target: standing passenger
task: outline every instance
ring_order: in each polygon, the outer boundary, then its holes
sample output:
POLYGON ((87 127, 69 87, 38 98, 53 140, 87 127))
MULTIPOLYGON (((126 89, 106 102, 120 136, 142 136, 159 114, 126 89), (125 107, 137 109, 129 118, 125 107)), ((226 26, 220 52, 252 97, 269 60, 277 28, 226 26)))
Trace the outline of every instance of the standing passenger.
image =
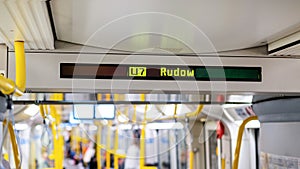
POLYGON ((133 144, 129 146, 127 152, 125 162, 125 169, 140 169, 139 162, 140 158, 139 147, 140 137, 139 130, 135 130, 133 134, 133 144))

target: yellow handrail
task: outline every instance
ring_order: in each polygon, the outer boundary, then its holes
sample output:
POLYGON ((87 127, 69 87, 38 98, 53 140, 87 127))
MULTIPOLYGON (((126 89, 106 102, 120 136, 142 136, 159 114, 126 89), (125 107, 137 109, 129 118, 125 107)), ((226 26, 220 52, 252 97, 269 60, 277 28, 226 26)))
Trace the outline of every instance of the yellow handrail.
MULTIPOLYGON (((200 115, 203 109, 204 105, 200 105, 196 108, 198 109, 194 112, 186 114, 186 117, 191 117, 200 115)), ((194 167, 194 153, 192 149, 192 146, 190 145, 189 160, 190 165, 189 163, 189 169, 193 169, 194 167)))
POLYGON ((10 79, 3 77, 5 76, 0 75, 0 90, 3 94, 8 95, 15 93, 18 97, 19 96, 23 95, 23 92, 17 87, 16 86, 14 82, 15 81, 13 81, 10 79))
POLYGON ((140 143, 140 168, 144 168, 145 166, 145 158, 144 160, 145 156, 145 126, 146 126, 143 122, 143 126, 141 130, 140 143))
POLYGON ((17 96, 22 96, 24 91, 25 91, 26 81, 26 68, 25 57, 24 42, 22 41, 15 41, 14 46, 15 44, 15 54, 16 58, 15 60, 16 78, 15 83, 13 80, 3 77, 5 76, 0 75, 0 91, 4 94, 9 95, 14 93, 17 96))
POLYGON ((232 169, 238 169, 239 157, 240 153, 240 149, 242 141, 242 139, 245 127, 247 123, 253 120, 257 120, 259 118, 256 116, 251 116, 244 120, 242 124, 241 124, 239 128, 237 140, 235 152, 234 160, 232 169))
POLYGON ((13 81, 4 77, 5 76, 0 75, 0 88, 2 93, 5 94, 9 94, 13 93, 15 89, 15 85, 13 81))
MULTIPOLYGON (((63 137, 61 134, 61 130, 59 126, 61 122, 61 116, 58 111, 55 105, 50 105, 50 112, 51 116, 56 120, 52 122, 50 126, 52 131, 53 139, 53 150, 54 166, 55 164, 54 168, 57 169, 62 169, 63 167, 64 151, 63 153, 64 142, 63 137)), ((52 100, 61 100, 63 99, 61 94, 54 94, 49 98, 52 100)), ((47 106, 45 106, 46 110, 46 114, 48 114, 47 110, 48 112, 47 106)), ((46 116, 43 109, 41 113, 44 113, 45 117, 46 116)))
POLYGON ((199 105, 196 110, 196 111, 184 114, 180 116, 176 115, 178 114, 168 117, 166 117, 154 119, 147 119, 147 121, 152 121, 150 122, 156 121, 167 120, 171 120, 176 118, 177 119, 184 119, 188 117, 194 117, 198 116, 201 112, 204 106, 205 105, 199 105))
POLYGON ((194 153, 195 152, 191 151, 189 153, 189 161, 190 165, 189 163, 189 169, 193 169, 194 167, 193 168, 194 162, 194 153))
POLYGON ((14 45, 15 49, 15 53, 16 61, 15 59, 16 67, 16 77, 15 82, 16 80, 16 86, 23 92, 25 91, 26 81, 26 69, 25 54, 24 45, 24 41, 15 41, 14 45))
POLYGON ((198 116, 202 111, 204 107, 204 106, 202 103, 200 106, 199 104, 196 110, 196 111, 189 113, 186 114, 185 117, 191 117, 198 116))
POLYGON ((43 119, 47 118, 46 117, 46 116, 43 105, 39 105, 40 111, 40 113, 43 119))
POLYGON ((96 146, 97 144, 96 151, 97 165, 97 169, 101 169, 102 168, 101 153, 101 148, 103 148, 99 145, 101 145, 101 139, 102 129, 102 125, 98 124, 97 139, 96 146))
POLYGON ((15 134, 12 123, 10 122, 6 123, 8 122, 5 120, 3 122, 3 126, 6 126, 7 125, 9 132, 11 140, 12 148, 13 148, 13 152, 15 163, 15 167, 21 169, 21 164, 20 164, 21 162, 19 158, 19 152, 17 143, 15 134))
MULTIPOLYGON (((140 168, 142 168, 140 169, 145 168, 145 135, 146 125, 147 121, 146 120, 148 105, 146 103, 144 111, 144 118, 142 124, 141 134, 140 141, 140 168)), ((145 99, 144 95, 142 95, 142 98, 145 99)))
MULTIPOLYGON (((111 133, 112 121, 108 121, 108 128, 106 137, 107 137, 106 144, 107 148, 106 146, 107 150, 110 150, 111 146, 111 133)), ((106 151, 106 168, 110 169, 111 168, 110 161, 111 161, 110 158, 111 160, 110 155, 112 154, 108 151, 106 151)))
POLYGON ((221 161, 221 169, 225 169, 226 167, 226 163, 225 158, 222 158, 221 161))

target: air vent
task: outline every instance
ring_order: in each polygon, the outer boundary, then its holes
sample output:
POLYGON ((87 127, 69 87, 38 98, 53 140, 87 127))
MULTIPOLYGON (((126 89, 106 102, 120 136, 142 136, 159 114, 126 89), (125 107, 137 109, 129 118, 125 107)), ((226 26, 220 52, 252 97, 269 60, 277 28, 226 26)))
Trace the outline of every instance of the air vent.
POLYGON ((278 56, 289 56, 300 55, 300 32, 297 32, 272 43, 270 43, 268 47, 269 55, 278 56))

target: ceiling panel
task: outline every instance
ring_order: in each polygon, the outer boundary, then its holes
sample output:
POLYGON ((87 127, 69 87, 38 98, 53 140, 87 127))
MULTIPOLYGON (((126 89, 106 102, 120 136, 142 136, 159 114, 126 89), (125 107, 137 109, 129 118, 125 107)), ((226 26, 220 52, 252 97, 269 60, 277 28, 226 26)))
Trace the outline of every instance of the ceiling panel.
POLYGON ((2 0, 0 3, 0 39, 11 49, 13 49, 13 42, 17 40, 21 40, 25 41, 25 48, 34 50, 41 49, 54 49, 54 40, 51 27, 47 8, 46 1, 36 0, 22 0, 17 1, 13 0, 2 0))
POLYGON ((192 0, 188 2, 179 0, 142 0, 120 1, 112 0, 108 1, 104 0, 91 0, 87 1, 75 0, 55 0, 51 2, 58 39, 65 41, 87 45, 108 48, 131 51, 147 51, 153 48, 159 48, 167 52, 176 53, 186 53, 195 52, 200 53, 238 49, 251 47, 260 45, 264 42, 272 41, 286 34, 298 29, 300 24, 300 1, 296 0, 289 0, 285 1, 275 0, 271 0, 261 1, 257 0, 249 1, 234 1, 230 0, 220 1, 206 1, 192 0))

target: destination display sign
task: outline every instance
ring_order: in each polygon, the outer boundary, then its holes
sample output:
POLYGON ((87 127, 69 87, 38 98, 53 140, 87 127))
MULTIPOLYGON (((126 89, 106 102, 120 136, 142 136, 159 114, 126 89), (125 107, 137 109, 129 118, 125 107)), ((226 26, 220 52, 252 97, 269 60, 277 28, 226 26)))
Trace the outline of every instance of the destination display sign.
POLYGON ((215 66, 195 66, 173 65, 143 65, 111 64, 93 64, 71 63, 60 63, 60 78, 87 79, 120 79, 143 80, 162 80, 197 81, 225 81, 258 82, 262 82, 262 67, 253 67, 215 66))

